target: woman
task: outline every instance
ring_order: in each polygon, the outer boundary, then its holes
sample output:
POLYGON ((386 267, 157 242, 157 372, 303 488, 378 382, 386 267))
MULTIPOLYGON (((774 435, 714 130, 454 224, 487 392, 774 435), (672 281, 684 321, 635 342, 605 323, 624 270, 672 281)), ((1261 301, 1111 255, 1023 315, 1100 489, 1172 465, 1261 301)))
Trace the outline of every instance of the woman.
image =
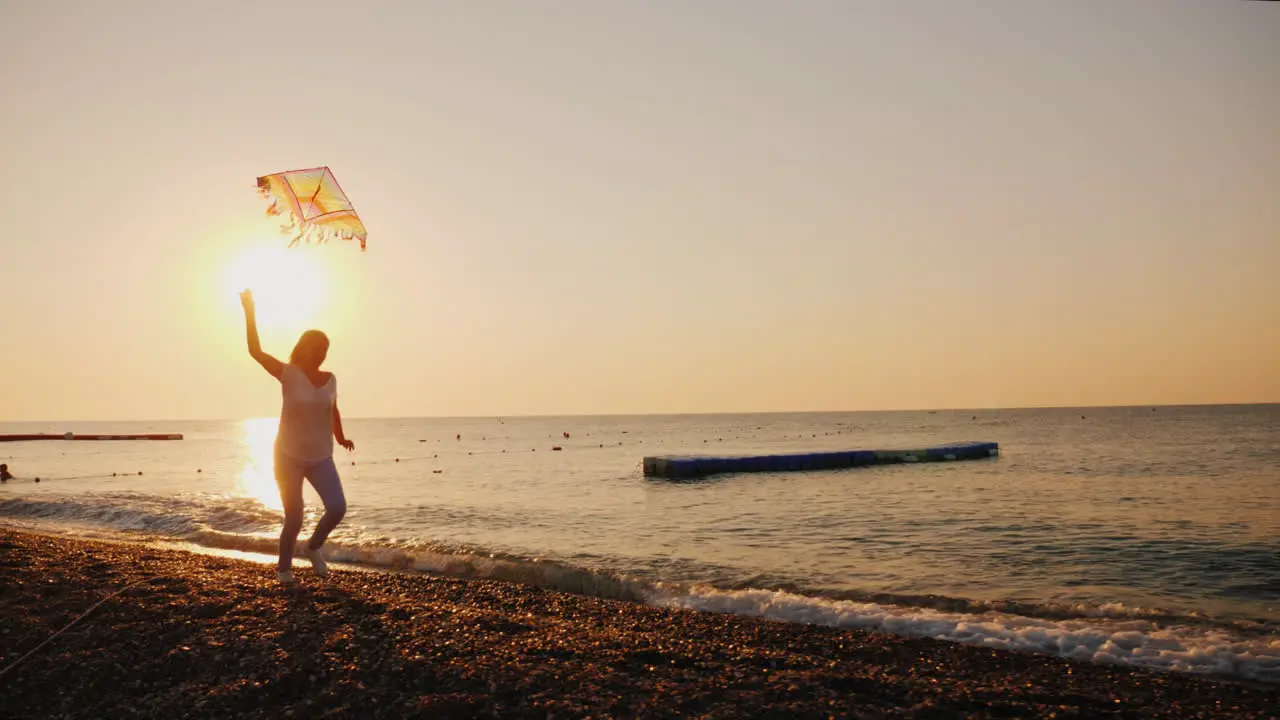
POLYGON ((303 479, 307 478, 322 499, 325 510, 306 546, 306 552, 316 573, 323 577, 328 571, 321 549, 328 535, 346 514, 346 500, 333 457, 333 439, 349 451, 354 450, 354 443, 345 437, 336 400, 336 379, 332 373, 320 370, 329 348, 328 338, 317 329, 303 332, 286 365, 261 349, 251 291, 246 290, 240 295, 245 314, 249 354, 269 373, 281 382, 283 401, 274 454, 274 470, 284 509, 284 519, 279 548, 278 576, 282 583, 292 582, 292 557, 303 519, 303 479))

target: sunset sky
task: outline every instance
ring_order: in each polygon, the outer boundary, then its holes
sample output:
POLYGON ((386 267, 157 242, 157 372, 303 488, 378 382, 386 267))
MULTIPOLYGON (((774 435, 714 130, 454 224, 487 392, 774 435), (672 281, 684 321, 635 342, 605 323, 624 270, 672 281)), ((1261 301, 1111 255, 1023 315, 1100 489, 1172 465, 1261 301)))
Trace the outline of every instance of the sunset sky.
POLYGON ((0 420, 242 418, 276 413, 279 387, 247 355, 237 289, 248 282, 259 295, 265 348, 283 358, 307 326, 329 332, 343 411, 348 417, 877 409, 1280 401, 1280 3, 1132 0, 1126 2, 718 0, 507 2, 223 2, 6 0, 0 4, 0 278, 0 420), (369 228, 368 253, 351 243, 288 249, 254 190, 256 175, 319 164, 331 167, 369 228))

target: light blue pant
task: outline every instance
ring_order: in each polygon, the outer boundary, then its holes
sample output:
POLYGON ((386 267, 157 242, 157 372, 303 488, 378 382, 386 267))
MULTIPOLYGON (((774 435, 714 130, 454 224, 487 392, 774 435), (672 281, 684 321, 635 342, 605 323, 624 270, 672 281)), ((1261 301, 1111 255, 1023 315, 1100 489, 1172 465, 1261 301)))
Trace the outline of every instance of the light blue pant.
POLYGON ((275 455, 275 474, 284 510, 284 525, 280 536, 279 569, 290 569, 297 539, 302 526, 304 506, 303 491, 303 479, 308 480, 318 493, 324 505, 325 511, 308 542, 308 548, 319 549, 323 545, 328 535, 343 518, 346 511, 346 502, 339 475, 332 457, 313 463, 300 462, 277 451, 275 455))

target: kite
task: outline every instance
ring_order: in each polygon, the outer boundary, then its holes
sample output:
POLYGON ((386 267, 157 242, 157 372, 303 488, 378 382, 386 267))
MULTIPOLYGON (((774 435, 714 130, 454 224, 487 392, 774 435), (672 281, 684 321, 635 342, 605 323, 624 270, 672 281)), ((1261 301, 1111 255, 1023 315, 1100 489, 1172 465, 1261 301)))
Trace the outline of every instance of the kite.
POLYGON ((287 215, 289 222, 282 226, 282 231, 296 233, 289 247, 300 242, 326 242, 332 239, 359 240, 361 250, 365 251, 367 232, 353 206, 327 166, 272 174, 256 178, 260 195, 271 202, 266 212, 270 216, 287 215))

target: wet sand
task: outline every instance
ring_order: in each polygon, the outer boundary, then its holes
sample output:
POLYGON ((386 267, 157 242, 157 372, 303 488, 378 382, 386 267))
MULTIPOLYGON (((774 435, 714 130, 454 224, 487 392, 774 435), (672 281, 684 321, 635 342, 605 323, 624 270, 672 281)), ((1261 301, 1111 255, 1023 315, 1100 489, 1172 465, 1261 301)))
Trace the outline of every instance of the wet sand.
POLYGON ((313 577, 305 560, 295 565, 296 587, 281 588, 272 567, 240 560, 128 544, 72 540, 0 529, 0 718, 576 717, 714 717, 983 718, 987 717, 1268 718, 1280 715, 1280 688, 1089 664, 947 643, 723 615, 652 608, 505 583, 426 576, 334 570, 326 581, 313 577), (15 666, 16 661, 120 588, 125 588, 15 666))

